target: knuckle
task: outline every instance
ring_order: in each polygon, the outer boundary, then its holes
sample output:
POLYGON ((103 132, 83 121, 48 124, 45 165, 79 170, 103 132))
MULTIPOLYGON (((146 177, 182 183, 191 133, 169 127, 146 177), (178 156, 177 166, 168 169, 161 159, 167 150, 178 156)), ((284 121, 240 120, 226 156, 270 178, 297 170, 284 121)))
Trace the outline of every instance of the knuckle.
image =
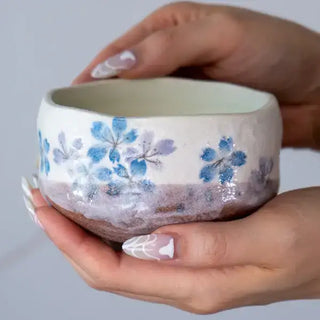
POLYGON ((173 31, 169 29, 167 30, 161 30, 155 33, 153 37, 153 41, 154 41, 158 48, 162 48, 163 52, 167 48, 172 45, 173 37, 174 39, 173 31))
POLYGON ((206 256, 204 257, 209 257, 209 260, 214 263, 214 262, 224 260, 227 254, 227 242, 226 235, 221 230, 209 228, 211 229, 206 232, 201 232, 200 230, 201 244, 202 248, 201 249, 201 255, 206 256))

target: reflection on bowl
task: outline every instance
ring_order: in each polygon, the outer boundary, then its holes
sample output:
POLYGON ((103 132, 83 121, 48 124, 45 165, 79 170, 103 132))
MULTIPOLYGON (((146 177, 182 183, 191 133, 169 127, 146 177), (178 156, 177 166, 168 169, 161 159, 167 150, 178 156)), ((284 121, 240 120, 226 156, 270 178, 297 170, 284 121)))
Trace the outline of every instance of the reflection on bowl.
POLYGON ((53 90, 43 99, 38 116, 38 129, 40 153, 40 165, 39 174, 41 191, 61 213, 104 239, 121 242, 133 236, 149 233, 162 225, 195 221, 222 220, 241 217, 250 213, 277 194, 279 175, 279 155, 282 133, 281 119, 277 101, 273 95, 229 84, 168 78, 148 80, 123 80, 117 79, 53 90))

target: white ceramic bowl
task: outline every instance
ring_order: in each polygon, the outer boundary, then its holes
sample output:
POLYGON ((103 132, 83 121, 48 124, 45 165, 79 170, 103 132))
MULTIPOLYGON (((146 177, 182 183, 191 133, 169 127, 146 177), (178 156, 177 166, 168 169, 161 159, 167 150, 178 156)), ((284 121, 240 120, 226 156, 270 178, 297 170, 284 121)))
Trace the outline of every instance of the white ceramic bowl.
POLYGON ((231 219, 249 214, 274 196, 278 192, 279 170, 279 156, 282 134, 282 126, 278 103, 273 95, 229 84, 168 78, 147 80, 121 80, 117 79, 53 90, 43 99, 38 116, 38 127, 40 151, 40 168, 39 177, 41 190, 58 210, 84 227, 106 240, 123 241, 130 237, 151 232, 162 225, 194 221, 231 219))

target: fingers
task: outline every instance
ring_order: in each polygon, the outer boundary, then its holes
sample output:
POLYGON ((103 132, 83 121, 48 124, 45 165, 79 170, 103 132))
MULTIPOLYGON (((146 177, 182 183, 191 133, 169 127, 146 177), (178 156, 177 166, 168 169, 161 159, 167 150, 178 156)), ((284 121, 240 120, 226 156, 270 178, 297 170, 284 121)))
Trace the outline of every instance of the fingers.
POLYGON ((102 50, 91 62, 80 75, 79 75, 74 79, 73 84, 78 84, 94 80, 90 74, 94 67, 108 58, 132 47, 143 40, 146 37, 154 32, 163 29, 195 19, 201 15, 205 14, 205 10, 203 10, 203 5, 191 3, 176 3, 161 7, 149 15, 119 38, 114 41, 102 50))
POLYGON ((159 229, 152 235, 142 236, 130 239, 123 244, 123 248, 126 253, 137 258, 152 260, 166 260, 166 264, 181 265, 191 267, 218 267, 240 265, 253 265, 267 267, 273 267, 277 257, 280 255, 284 247, 283 239, 285 239, 286 227, 283 223, 276 223, 273 216, 268 216, 264 211, 255 215, 239 220, 228 222, 208 222, 166 226, 159 229))
MULTIPOLYGON (((156 297, 166 299, 173 299, 180 295, 184 296, 185 292, 176 292, 175 285, 184 286, 187 292, 192 291, 184 281, 193 273, 189 270, 178 270, 174 267, 170 266, 162 266, 158 264, 135 259, 124 254, 119 255, 97 238, 91 235, 56 211, 53 207, 44 206, 36 208, 36 214, 47 234, 57 247, 87 274, 88 274, 95 284, 95 287, 109 291, 119 291, 128 292, 135 294, 156 297)), ((35 197, 41 197, 40 192, 35 190, 35 197)))
MULTIPOLYGON (((203 268, 200 263, 195 269, 175 264, 167 264, 150 261, 139 260, 124 254, 117 255, 107 246, 95 237, 89 234, 59 213, 53 207, 43 206, 36 208, 36 213, 48 235, 81 275, 93 288, 117 293, 130 297, 173 305, 183 309, 198 313, 214 312, 233 307, 243 302, 252 292, 256 293, 268 283, 270 283, 271 271, 267 269, 250 266, 223 268, 203 268)), ((168 226, 159 230, 168 233, 170 229, 177 237, 183 237, 183 232, 173 226, 168 226)), ((190 236, 190 232, 198 231, 191 228, 184 234, 190 236)), ((34 191, 36 197, 40 196, 39 191, 34 191)), ((188 259, 188 253, 185 251, 185 259, 188 259)), ((203 227, 199 231, 205 231, 203 227)))
MULTIPOLYGON (((91 275, 87 273, 70 258, 65 254, 64 255, 65 257, 71 265, 80 276, 91 288, 96 289, 102 290, 103 289, 107 290, 107 288, 103 288, 98 284, 100 283, 96 283, 95 279, 90 276, 91 275)), ((130 292, 122 291, 109 291, 129 298, 136 299, 149 302, 166 304, 170 304, 173 302, 170 300, 158 297, 149 296, 143 295, 131 294, 130 292)))
MULTIPOLYGON (((224 7, 185 2, 179 2, 163 6, 148 16, 122 36, 110 44, 100 52, 86 68, 72 83, 77 84, 101 78, 107 78, 116 75, 129 68, 133 67, 133 64, 119 64, 122 58, 121 54, 125 53, 129 50, 133 55, 137 55, 139 70, 132 73, 123 73, 123 77, 143 77, 143 67, 144 61, 148 62, 152 62, 156 51, 162 52, 166 50, 172 51, 176 43, 172 42, 167 43, 166 38, 170 37, 171 31, 165 32, 166 30, 176 27, 184 26, 191 23, 190 28, 183 29, 180 33, 185 40, 190 38, 189 45, 184 49, 183 55, 193 48, 200 39, 206 39, 203 43, 207 43, 212 36, 212 30, 214 33, 214 25, 201 37, 193 31, 193 40, 188 33, 190 29, 197 28, 193 23, 206 18, 213 12, 218 11, 225 11, 224 7), (149 49, 153 42, 156 46, 148 58, 149 52, 139 52, 143 50, 144 44, 138 45, 145 39, 150 36, 150 38, 145 49, 149 49), (155 33, 154 37, 160 41, 154 40, 151 36, 155 33), (99 65, 103 72, 97 68, 99 65), (160 46, 167 44, 164 48, 160 46), (206 38, 207 34, 211 37, 206 38)), ((167 74, 165 70, 161 70, 159 74, 155 71, 150 70, 150 74, 146 73, 145 76, 160 75, 167 74)), ((163 65, 166 61, 153 61, 158 64, 163 65)), ((174 68, 168 68, 175 70, 178 66, 177 64, 174 68)))

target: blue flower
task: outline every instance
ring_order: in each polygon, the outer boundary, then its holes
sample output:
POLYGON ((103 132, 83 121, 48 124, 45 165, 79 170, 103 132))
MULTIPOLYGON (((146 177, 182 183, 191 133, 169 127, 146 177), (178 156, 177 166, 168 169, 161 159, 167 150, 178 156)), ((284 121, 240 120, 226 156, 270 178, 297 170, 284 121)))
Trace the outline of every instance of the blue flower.
POLYGON ((242 151, 234 150, 234 145, 232 137, 222 137, 219 143, 219 147, 217 151, 212 148, 208 147, 204 149, 200 157, 202 160, 210 163, 201 169, 199 177, 206 183, 211 182, 218 175, 220 183, 224 184, 227 182, 231 182, 234 176, 234 171, 235 167, 239 167, 243 166, 246 162, 247 155, 242 151))
POLYGON ((90 165, 88 166, 83 163, 76 166, 74 173, 76 177, 73 183, 73 193, 77 196, 87 199, 92 200, 99 190, 99 182, 104 182, 108 183, 111 181, 113 172, 109 168, 103 167, 97 167, 90 165))
POLYGON ((50 171, 50 164, 48 158, 48 154, 50 149, 50 145, 47 139, 44 139, 43 140, 41 131, 38 131, 39 148, 40 154, 40 170, 41 172, 45 172, 46 175, 48 175, 50 171))
POLYGON ((62 132, 58 135, 58 139, 60 146, 60 148, 54 148, 53 150, 54 162, 58 164, 60 164, 70 159, 76 160, 79 156, 78 152, 82 147, 83 146, 81 138, 74 139, 71 145, 71 146, 68 147, 66 142, 66 138, 64 132, 62 132))
POLYGON ((100 143, 94 146, 89 149, 87 155, 91 158, 92 162, 97 163, 101 161, 109 153, 109 158, 112 163, 119 162, 120 160, 120 154, 118 148, 119 145, 124 144, 129 144, 133 142, 137 139, 137 131, 133 129, 127 132, 127 122, 125 118, 121 117, 114 117, 112 123, 112 130, 106 123, 99 121, 93 123, 91 129, 91 133, 94 138, 100 142, 100 143))
POLYGON ((154 143, 154 136, 153 132, 149 131, 145 131, 139 138, 139 142, 137 148, 131 147, 127 148, 125 153, 125 157, 126 161, 130 164, 130 170, 132 175, 142 176, 146 174, 148 165, 154 166, 158 168, 161 167, 162 163, 159 157, 167 156, 172 153, 176 150, 173 139, 162 139, 154 143))

